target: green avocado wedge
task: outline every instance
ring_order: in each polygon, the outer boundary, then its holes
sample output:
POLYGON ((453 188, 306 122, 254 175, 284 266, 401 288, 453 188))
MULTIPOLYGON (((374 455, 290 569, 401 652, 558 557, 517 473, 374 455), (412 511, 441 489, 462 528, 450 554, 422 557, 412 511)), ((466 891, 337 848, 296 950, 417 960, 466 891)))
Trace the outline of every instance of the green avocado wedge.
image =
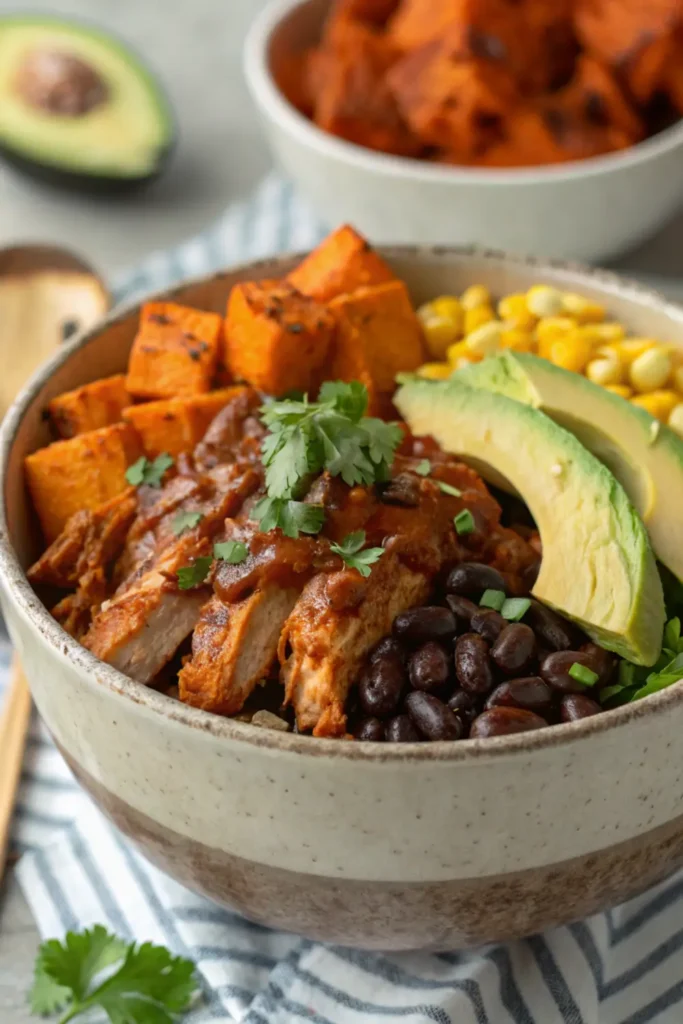
POLYGON ((415 378, 404 381, 393 400, 414 436, 431 435, 444 450, 474 462, 478 468, 492 467, 494 478, 504 476, 525 501, 538 526, 543 546, 542 566, 533 595, 580 625, 594 641, 637 664, 653 665, 660 654, 665 615, 662 586, 645 528, 622 488, 609 471, 568 432, 538 410, 491 391, 473 389, 456 380, 434 382, 415 378))
POLYGON ((680 514, 683 504, 683 439, 640 408, 575 373, 557 367, 548 361, 532 355, 505 352, 458 372, 455 377, 468 385, 502 394, 540 410, 569 431, 608 468, 622 485, 648 530, 655 555, 679 580, 683 580, 683 518, 680 514))

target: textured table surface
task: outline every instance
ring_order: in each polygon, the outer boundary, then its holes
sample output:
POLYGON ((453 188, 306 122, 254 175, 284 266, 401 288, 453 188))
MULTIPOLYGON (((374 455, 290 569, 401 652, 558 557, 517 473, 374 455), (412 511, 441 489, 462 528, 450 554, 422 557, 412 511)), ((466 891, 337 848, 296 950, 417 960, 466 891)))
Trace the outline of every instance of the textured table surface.
MULTIPOLYGON (((0 169, 0 245, 35 239, 67 245, 83 254, 107 274, 137 262, 149 249, 168 246, 203 228, 230 202, 245 195, 270 164, 241 76, 240 53, 246 26, 265 0, 200 0, 174 5, 172 18, 163 0, 64 0, 40 5, 60 15, 81 15, 112 29, 137 45, 163 77, 178 113, 182 140, 170 173, 152 193, 123 201, 86 199, 42 188, 0 169)), ((38 936, 11 870, 0 892, 0 1020, 5 1024, 28 1024, 30 1018, 25 1005, 38 936)), ((668 291, 683 297, 683 215, 643 247, 617 264, 628 272, 661 276, 668 291)), ((21 8, 24 0, 0 0, 0 13, 21 8)))

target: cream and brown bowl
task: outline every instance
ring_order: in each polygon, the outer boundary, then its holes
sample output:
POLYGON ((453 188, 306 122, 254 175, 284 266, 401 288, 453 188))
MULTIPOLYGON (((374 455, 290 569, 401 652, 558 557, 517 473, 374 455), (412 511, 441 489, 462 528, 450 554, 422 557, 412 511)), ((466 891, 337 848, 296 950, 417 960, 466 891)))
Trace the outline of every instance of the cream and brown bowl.
MULTIPOLYGON (((331 942, 383 949, 445 949, 522 936, 595 912, 633 895, 683 865, 683 687, 680 683, 652 697, 584 721, 505 738, 445 743, 390 745, 316 739, 271 731, 193 709, 134 682, 92 656, 57 625, 29 587, 23 571, 38 552, 38 537, 23 483, 23 457, 49 440, 43 412, 51 396, 124 369, 139 315, 137 305, 119 312, 71 343, 37 373, 11 409, 1 431, 0 592, 2 607, 41 713, 65 759, 101 808, 147 857, 180 882, 263 923, 331 942)), ((476 280, 498 294, 521 291, 540 279, 599 299, 633 331, 683 343, 683 312, 649 292, 607 274, 539 264, 476 250, 394 248, 382 251, 419 302, 440 293, 457 292, 476 280)), ((186 284, 162 297, 220 312, 235 281, 284 275, 298 260, 287 256, 186 284)))

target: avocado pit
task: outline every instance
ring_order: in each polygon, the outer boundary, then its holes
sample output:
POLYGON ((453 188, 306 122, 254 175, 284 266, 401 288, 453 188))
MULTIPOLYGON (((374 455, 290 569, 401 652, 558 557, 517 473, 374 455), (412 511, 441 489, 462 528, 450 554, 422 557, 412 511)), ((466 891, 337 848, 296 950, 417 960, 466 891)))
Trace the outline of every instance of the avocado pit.
POLYGON ((35 49, 28 53, 16 76, 16 89, 24 102, 36 109, 51 115, 71 117, 82 117, 107 102, 109 90, 105 81, 91 65, 69 52, 52 49, 35 49))

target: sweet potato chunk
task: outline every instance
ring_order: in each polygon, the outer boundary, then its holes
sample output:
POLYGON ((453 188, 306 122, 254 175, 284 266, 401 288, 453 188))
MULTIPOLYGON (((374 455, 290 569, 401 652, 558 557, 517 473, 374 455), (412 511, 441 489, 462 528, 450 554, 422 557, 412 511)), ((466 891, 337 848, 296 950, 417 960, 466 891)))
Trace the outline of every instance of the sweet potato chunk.
POLYGON ((366 240, 349 225, 345 225, 333 232, 289 275, 288 281, 300 292, 323 303, 343 294, 352 292, 358 288, 397 280, 394 274, 366 240))
POLYGON ((445 30, 458 19, 460 12, 457 0, 403 0, 398 10, 389 21, 388 34, 393 44, 404 51, 409 52, 441 38, 445 30))
POLYGON ((395 11, 399 5, 400 0, 335 0, 331 14, 330 20, 345 19, 355 20, 368 23, 378 27, 384 26, 388 19, 395 11))
POLYGON ((218 360, 222 319, 217 314, 204 312, 171 303, 149 303, 142 307, 139 329, 131 351, 126 386, 132 396, 145 399, 156 399, 204 393, 210 390, 218 360))
POLYGON ((309 390, 317 380, 327 354, 334 327, 334 319, 325 306, 299 292, 288 281, 264 280, 238 284, 233 288, 229 299, 225 331, 225 362, 234 377, 248 382, 258 389, 270 394, 282 395, 291 390, 309 390))
POLYGON ((141 438, 144 454, 153 459, 163 451, 174 456, 192 450, 202 439, 213 419, 236 394, 246 389, 239 387, 233 387, 207 394, 147 403, 124 409, 123 418, 135 428, 141 438))
POLYGON ((361 380, 368 388, 372 413, 378 411, 381 406, 381 395, 392 392, 395 386, 395 377, 398 372, 415 370, 424 359, 422 333, 404 282, 396 281, 358 289, 353 294, 340 296, 332 301, 329 308, 334 314, 338 325, 329 374, 332 379, 361 380))
POLYGON ((51 543, 61 533, 70 517, 80 510, 95 509, 127 488, 126 470, 141 454, 140 440, 134 428, 121 422, 65 440, 59 441, 28 456, 24 462, 29 489, 47 542, 51 543))
POLYGON ((95 430, 120 421, 123 409, 130 404, 130 396, 125 385, 125 375, 121 374, 99 380, 58 396, 50 401, 48 408, 51 420, 61 437, 70 438, 85 432, 95 430))

